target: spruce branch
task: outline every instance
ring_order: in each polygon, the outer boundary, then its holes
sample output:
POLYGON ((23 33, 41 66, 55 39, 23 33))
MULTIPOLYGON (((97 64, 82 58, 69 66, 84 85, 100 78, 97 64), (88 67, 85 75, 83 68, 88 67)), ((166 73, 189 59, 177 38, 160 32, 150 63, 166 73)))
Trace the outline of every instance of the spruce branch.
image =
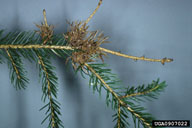
POLYGON ((151 119, 150 121, 151 117, 147 117, 143 116, 142 117, 143 113, 135 111, 124 102, 120 97, 121 96, 117 96, 119 95, 114 91, 113 90, 101 77, 97 72, 96 74, 96 71, 90 66, 86 63, 84 65, 98 78, 107 89, 115 98, 118 102, 118 103, 124 107, 136 117, 144 124, 142 125, 149 126, 147 127, 152 128, 151 124, 150 124, 152 120, 151 119))
POLYGON ((58 92, 57 85, 57 78, 54 72, 52 71, 54 68, 50 63, 48 59, 45 59, 49 57, 44 55, 43 57, 42 57, 39 52, 40 51, 35 51, 37 56, 39 65, 40 75, 42 78, 42 90, 43 92, 42 99, 45 103, 45 101, 48 96, 49 102, 49 103, 45 105, 45 106, 40 109, 41 110, 47 107, 48 107, 46 114, 49 112, 49 113, 46 118, 41 122, 43 123, 49 116, 49 122, 50 120, 49 127, 54 128, 56 128, 63 127, 62 122, 59 118, 58 115, 62 115, 61 114, 59 110, 60 109, 58 101, 56 101, 53 97, 57 98, 57 90, 58 92))
POLYGON ((10 74, 11 82, 14 86, 17 89, 15 90, 20 89, 25 89, 27 85, 26 85, 29 81, 29 80, 26 76, 26 72, 24 68, 23 69, 23 64, 20 57, 17 52, 12 50, 13 51, 9 51, 8 49, 5 49, 7 56, 4 56, 7 58, 8 62, 8 66, 10 70, 10 74))
MULTIPOLYGON (((5 49, 9 49, 7 48, 14 49, 34 49, 32 48, 37 49, 60 49, 72 50, 76 49, 70 46, 66 46, 52 45, 15 45, 9 44, 5 45, 1 44, 0 47, 0 48, 5 49)), ((161 62, 164 66, 165 62, 172 62, 173 60, 174 59, 168 58, 166 58, 166 57, 162 59, 157 59, 145 58, 144 56, 140 57, 132 56, 124 54, 118 52, 112 51, 111 50, 100 47, 99 48, 100 50, 105 52, 119 56, 126 57, 124 58, 129 58, 135 60, 141 60, 148 61, 157 62, 161 62)))
POLYGON ((57 100, 57 79, 56 74, 52 71, 56 68, 51 65, 50 56, 54 54, 65 59, 67 64, 70 59, 76 74, 79 70, 82 76, 87 75, 89 76, 89 86, 93 88, 93 92, 97 91, 101 95, 102 87, 106 92, 106 103, 108 107, 111 104, 112 109, 116 112, 113 116, 115 121, 117 121, 115 128, 129 128, 128 115, 131 113, 136 128, 136 120, 138 120, 138 125, 141 124, 145 127, 152 128, 151 123, 154 118, 148 113, 144 112, 145 108, 135 104, 133 101, 141 100, 143 98, 157 98, 157 96, 166 86, 165 82, 159 83, 159 79, 146 86, 143 85, 136 88, 133 87, 127 88, 119 86, 120 81, 115 74, 111 73, 111 69, 107 69, 103 57, 107 55, 107 53, 135 60, 141 60, 155 62, 160 62, 164 65, 167 61, 168 63, 174 60, 169 58, 157 59, 145 58, 144 56, 140 57, 132 56, 124 54, 100 47, 100 45, 104 43, 108 43, 107 38, 104 34, 97 31, 88 31, 89 26, 87 24, 95 14, 102 3, 102 0, 100 0, 96 8, 90 16, 84 22, 78 21, 68 23, 70 26, 67 33, 60 35, 54 35, 53 30, 54 26, 47 23, 46 13, 45 8, 43 11, 44 21, 41 25, 35 24, 41 30, 34 32, 12 32, 3 37, 2 36, 3 30, 0 30, 0 64, 4 61, 1 55, 7 57, 9 66, 11 73, 11 82, 15 81, 16 89, 25 88, 26 84, 28 80, 25 76, 25 71, 23 68, 23 64, 21 60, 21 56, 29 60, 38 62, 40 77, 42 81, 42 91, 43 93, 42 98, 43 102, 49 101, 40 110, 47 108, 46 116, 42 123, 49 119, 49 128, 59 128, 64 126, 60 118, 61 115, 60 110, 60 104, 57 100), (99 58, 103 63, 101 64, 95 63, 99 58), (5 50, 5 53, 2 51, 5 50))
POLYGON ((10 60, 15 71, 18 79, 21 79, 21 77, 15 63, 12 56, 11 55, 7 49, 6 48, 6 52, 10 60))
POLYGON ((133 98, 134 99, 143 98, 147 98, 149 101, 149 98, 157 99, 157 97, 160 91, 161 93, 167 85, 166 85, 165 81, 164 81, 160 83, 159 84, 159 79, 156 81, 152 81, 152 83, 145 87, 145 85, 139 86, 135 88, 136 87, 127 88, 126 95, 121 96, 122 100, 124 98, 129 99, 133 98))

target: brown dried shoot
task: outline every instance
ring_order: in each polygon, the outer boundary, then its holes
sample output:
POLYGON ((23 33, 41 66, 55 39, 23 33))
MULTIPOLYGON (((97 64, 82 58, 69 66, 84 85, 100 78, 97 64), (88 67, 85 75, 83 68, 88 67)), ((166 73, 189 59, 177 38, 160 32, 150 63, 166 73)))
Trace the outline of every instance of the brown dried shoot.
POLYGON ((41 31, 37 31, 41 36, 41 37, 43 41, 44 46, 48 41, 50 41, 53 35, 53 31, 54 27, 53 25, 48 25, 47 22, 45 8, 43 11, 44 18, 44 22, 46 23, 41 23, 41 25, 36 24, 36 25, 40 30, 41 31))
MULTIPOLYGON (((87 62, 92 62, 94 61, 93 58, 98 58, 104 61, 102 56, 105 55, 107 55, 100 50, 100 45, 107 42, 108 37, 104 37, 104 35, 103 33, 99 33, 98 35, 98 31, 89 31, 87 30, 89 26, 88 26, 82 22, 74 21, 76 22, 68 23, 70 25, 70 29, 68 31, 64 36, 68 43, 68 47, 69 46, 77 50, 73 52, 71 58, 73 66, 76 70, 77 66, 76 68, 77 65, 82 65, 87 62)), ((67 61, 69 59, 68 57, 67 61)))

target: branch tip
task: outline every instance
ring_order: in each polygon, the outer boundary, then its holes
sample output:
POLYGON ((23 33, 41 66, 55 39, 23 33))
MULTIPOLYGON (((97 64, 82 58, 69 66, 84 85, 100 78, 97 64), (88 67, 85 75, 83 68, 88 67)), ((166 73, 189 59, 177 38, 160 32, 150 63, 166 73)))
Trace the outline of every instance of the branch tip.
POLYGON ((131 59, 135 61, 140 60, 148 61, 155 62, 161 62, 164 66, 165 62, 171 62, 174 60, 170 58, 166 58, 166 57, 162 59, 157 59, 145 58, 145 56, 141 56, 141 57, 134 56, 123 54, 119 52, 117 52, 107 49, 100 47, 100 50, 111 54, 123 57, 131 59))
POLYGON ((47 28, 48 26, 46 15, 46 12, 44 8, 43 11, 43 13, 45 25, 47 28))
POLYGON ((96 8, 93 12, 87 19, 84 24, 86 24, 90 21, 97 11, 102 3, 102 0, 99 0, 99 2, 96 8))

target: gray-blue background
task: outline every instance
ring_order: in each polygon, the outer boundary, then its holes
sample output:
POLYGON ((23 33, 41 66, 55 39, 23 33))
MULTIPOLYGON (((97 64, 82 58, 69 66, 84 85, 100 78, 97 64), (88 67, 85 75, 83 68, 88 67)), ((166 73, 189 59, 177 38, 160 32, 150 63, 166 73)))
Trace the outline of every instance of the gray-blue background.
MULTIPOLYGON (((110 37, 109 39, 112 43, 104 45, 103 47, 113 50, 132 55, 140 56, 144 56, 152 58, 160 58, 169 57, 174 59, 174 62, 163 65, 159 63, 145 62, 141 61, 135 62, 131 60, 111 55, 105 60, 122 81, 125 86, 132 85, 146 84, 158 78, 167 82, 168 86, 164 92, 159 97, 159 99, 145 104, 149 112, 153 114, 157 119, 187 119, 192 121, 192 92, 192 35, 192 0, 103 0, 101 7, 90 22, 90 30, 98 30, 103 31, 105 35, 110 37)), ((114 114, 112 110, 106 107, 104 94, 100 100, 98 94, 94 94, 88 87, 88 79, 82 79, 80 75, 75 76, 71 69, 67 71, 63 60, 57 58, 52 60, 53 64, 57 67, 57 74, 59 78, 59 94, 58 98, 61 103, 62 119, 66 128, 110 128, 114 126, 111 115, 114 114)), ((11 0, 0 0, 0 29, 5 29, 9 31, 19 30, 20 31, 37 29, 33 23, 40 23, 43 19, 42 10, 45 8, 47 12, 48 23, 56 25, 55 32, 66 32, 67 28, 66 19, 70 21, 79 20, 85 20, 93 11, 97 4, 98 0, 11 0)), ((28 76, 30 83, 25 91, 16 91, 12 86, 9 79, 9 71, 6 64, 0 64, 0 128, 43 128, 48 124, 39 125, 45 116, 43 111, 39 112, 39 109, 44 105, 41 101, 41 86, 38 82, 39 80, 36 65, 25 61, 25 65, 28 72, 28 76)))

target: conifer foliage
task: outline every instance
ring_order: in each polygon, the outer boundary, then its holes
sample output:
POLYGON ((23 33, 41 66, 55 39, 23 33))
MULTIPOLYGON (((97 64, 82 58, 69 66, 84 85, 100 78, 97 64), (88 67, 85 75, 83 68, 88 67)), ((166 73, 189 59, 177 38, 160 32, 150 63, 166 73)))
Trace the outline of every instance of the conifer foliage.
POLYGON ((55 67, 51 64, 50 60, 51 56, 56 55, 66 60, 66 63, 71 63, 75 71, 80 73, 82 77, 87 76, 89 77, 89 86, 93 89, 93 93, 97 92, 101 95, 101 91, 104 90, 106 95, 106 105, 111 106, 114 111, 113 119, 116 123, 114 127, 117 128, 130 128, 130 118, 133 118, 134 126, 136 128, 141 125, 146 128, 150 128, 152 127, 151 123, 154 118, 151 114, 147 113, 145 108, 140 105, 140 103, 146 100, 156 99, 161 91, 163 91, 166 86, 166 82, 159 82, 159 79, 147 85, 143 85, 136 87, 127 87, 121 86, 121 80, 114 74, 112 72, 104 62, 103 56, 106 56, 108 53, 127 58, 135 60, 140 60, 165 63, 173 61, 173 59, 166 58, 160 59, 153 59, 142 57, 131 56, 100 47, 101 44, 108 43, 104 34, 97 31, 88 31, 88 23, 100 6, 103 0, 100 0, 96 8, 86 21, 77 21, 70 23, 68 22, 70 28, 67 33, 55 35, 53 31, 54 27, 53 25, 48 25, 45 10, 43 10, 44 22, 40 25, 36 25, 39 29, 38 31, 22 32, 12 32, 3 35, 4 30, 0 30, 0 63, 5 63, 7 60, 8 67, 10 70, 10 78, 11 82, 17 90, 26 88, 29 81, 27 77, 27 72, 25 69, 22 61, 26 59, 37 64, 39 71, 39 76, 41 80, 42 88, 42 100, 46 104, 39 110, 46 110, 45 117, 41 123, 48 122, 48 128, 59 128, 64 127, 61 117, 60 109, 62 108, 57 100, 58 85, 57 81, 58 79, 54 71, 55 67), (98 63, 98 59, 102 60, 102 63, 98 63))

